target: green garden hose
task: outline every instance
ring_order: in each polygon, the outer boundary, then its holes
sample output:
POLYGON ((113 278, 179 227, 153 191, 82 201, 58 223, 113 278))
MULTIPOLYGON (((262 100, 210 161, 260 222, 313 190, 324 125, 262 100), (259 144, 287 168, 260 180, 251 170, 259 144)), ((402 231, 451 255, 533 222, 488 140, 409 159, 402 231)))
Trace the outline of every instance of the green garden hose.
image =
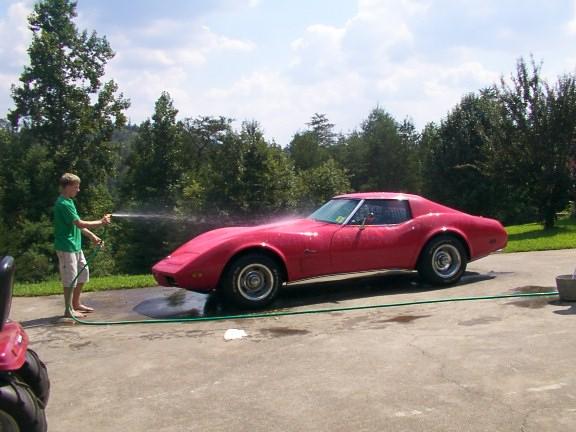
POLYGON ((553 296, 558 295, 557 291, 552 292, 520 294, 506 294, 490 296, 476 297, 464 297, 437 299, 406 302, 344 307, 319 309, 300 311, 273 312, 265 313, 232 315, 209 317, 177 318, 171 319, 122 320, 114 321, 86 321, 73 317, 73 320, 81 324, 88 325, 114 325, 137 324, 149 324, 185 322, 212 321, 216 321, 242 319, 263 318, 297 315, 326 313, 382 308, 407 306, 451 302, 510 298, 522 297, 553 296))
MULTIPOLYGON (((88 321, 79 319, 74 316, 70 306, 69 310, 74 321, 84 325, 111 325, 144 324, 175 323, 188 322, 213 321, 262 318, 310 314, 338 312, 408 306, 441 303, 469 301, 529 297, 558 296, 558 291, 550 291, 552 292, 513 294, 504 294, 488 296, 472 297, 464 297, 446 298, 416 301, 345 307, 329 308, 298 311, 273 312, 207 317, 176 318, 168 319, 121 320, 111 321, 88 321)), ((72 282, 72 285, 89 263, 101 249, 101 243, 89 257, 86 264, 78 273, 76 277, 72 282)))

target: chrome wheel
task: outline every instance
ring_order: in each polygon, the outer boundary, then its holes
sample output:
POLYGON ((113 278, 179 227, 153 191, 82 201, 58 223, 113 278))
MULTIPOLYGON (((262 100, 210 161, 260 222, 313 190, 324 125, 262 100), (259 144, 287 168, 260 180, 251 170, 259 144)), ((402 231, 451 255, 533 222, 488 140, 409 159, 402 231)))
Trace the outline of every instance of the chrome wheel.
POLYGON ((462 257, 458 248, 451 244, 442 244, 434 250, 432 258, 432 268, 435 274, 443 279, 447 279, 451 278, 461 270, 462 264, 462 257))
POLYGON ((236 287, 239 294, 248 301, 258 301, 267 298, 275 288, 275 276, 271 269, 260 263, 254 263, 247 265, 240 270, 236 279, 236 287))

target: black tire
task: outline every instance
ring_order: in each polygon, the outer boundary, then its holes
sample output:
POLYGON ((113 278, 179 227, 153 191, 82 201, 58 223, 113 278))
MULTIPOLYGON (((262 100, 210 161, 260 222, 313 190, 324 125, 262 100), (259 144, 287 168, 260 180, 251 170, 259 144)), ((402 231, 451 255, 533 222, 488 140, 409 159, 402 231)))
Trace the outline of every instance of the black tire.
POLYGON ((44 407, 47 405, 50 392, 50 383, 46 366, 40 359, 36 352, 30 349, 28 349, 26 353, 26 360, 23 366, 18 370, 15 373, 19 379, 25 383, 32 389, 36 396, 42 403, 44 407))
POLYGON ((240 257, 231 263, 223 277, 221 289, 223 294, 227 300, 242 308, 253 309, 258 309, 264 307, 272 302, 276 296, 282 283, 281 270, 279 266, 275 260, 267 256, 260 254, 249 254, 240 257))
POLYGON ((467 256, 463 245, 461 241, 451 236, 439 236, 428 242, 421 255, 418 268, 420 275, 424 280, 434 285, 446 285, 456 283, 462 276, 466 269, 467 261, 467 256))
POLYGON ((13 376, 0 377, 0 430, 3 432, 47 432, 47 426, 44 408, 29 386, 19 381, 13 376))

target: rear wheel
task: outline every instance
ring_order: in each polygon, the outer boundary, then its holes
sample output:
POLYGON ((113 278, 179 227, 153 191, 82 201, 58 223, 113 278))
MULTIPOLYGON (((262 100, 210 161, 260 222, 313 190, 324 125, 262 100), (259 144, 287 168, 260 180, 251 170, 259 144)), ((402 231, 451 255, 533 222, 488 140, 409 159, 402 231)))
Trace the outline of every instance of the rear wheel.
POLYGON ((250 254, 239 257, 231 264, 225 274, 222 281, 222 287, 223 293, 226 299, 241 307, 253 309, 261 308, 271 303, 274 299, 282 282, 280 268, 276 261, 266 255, 258 254, 250 254))
POLYGON ((441 236, 433 239, 427 244, 423 251, 421 256, 418 270, 422 278, 428 282, 435 285, 445 285, 457 282, 461 277, 466 269, 467 259, 465 250, 460 240, 449 236, 441 236))
POLYGON ((0 431, 5 432, 47 432, 47 427, 45 413, 42 405, 36 397, 30 387, 11 376, 0 377, 0 431))
POLYGON ((28 349, 26 353, 26 360, 23 366, 19 370, 15 372, 19 379, 27 384, 34 392, 36 396, 43 404, 45 407, 48 402, 50 391, 50 383, 46 366, 40 359, 36 352, 30 349, 28 349))

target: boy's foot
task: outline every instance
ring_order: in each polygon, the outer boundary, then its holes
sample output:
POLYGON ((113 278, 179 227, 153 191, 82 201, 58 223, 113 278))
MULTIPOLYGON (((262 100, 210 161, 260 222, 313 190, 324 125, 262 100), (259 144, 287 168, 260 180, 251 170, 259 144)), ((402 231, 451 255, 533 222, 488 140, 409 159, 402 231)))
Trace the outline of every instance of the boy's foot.
POLYGON ((71 317, 78 318, 85 318, 86 316, 85 314, 77 311, 73 311, 72 315, 69 311, 66 311, 66 312, 64 315, 65 318, 73 318, 71 317))
POLYGON ((82 304, 75 307, 74 308, 75 310, 80 312, 83 313, 90 313, 94 311, 94 309, 88 306, 82 304))

